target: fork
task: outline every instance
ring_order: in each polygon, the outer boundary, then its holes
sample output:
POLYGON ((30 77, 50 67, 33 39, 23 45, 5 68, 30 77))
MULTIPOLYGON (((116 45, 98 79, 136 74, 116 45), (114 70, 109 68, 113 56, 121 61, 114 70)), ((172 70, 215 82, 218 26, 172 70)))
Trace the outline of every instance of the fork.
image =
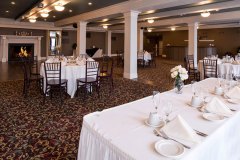
POLYGON ((157 131, 159 130, 154 129, 154 131, 153 131, 155 135, 159 136, 165 139, 172 140, 184 146, 185 148, 190 149, 192 148, 176 140, 169 137, 163 132, 157 131))

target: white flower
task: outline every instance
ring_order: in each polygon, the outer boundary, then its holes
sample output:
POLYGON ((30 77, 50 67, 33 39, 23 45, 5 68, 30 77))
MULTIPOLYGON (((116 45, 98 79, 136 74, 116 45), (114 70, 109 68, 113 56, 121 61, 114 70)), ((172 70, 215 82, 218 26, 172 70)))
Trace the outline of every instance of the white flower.
POLYGON ((171 69, 170 72, 172 72, 176 71, 176 67, 175 67, 171 69))
POLYGON ((177 77, 172 73, 171 72, 171 77, 173 78, 177 77))
POLYGON ((185 80, 188 79, 188 75, 186 74, 180 74, 180 76, 181 80, 185 80))

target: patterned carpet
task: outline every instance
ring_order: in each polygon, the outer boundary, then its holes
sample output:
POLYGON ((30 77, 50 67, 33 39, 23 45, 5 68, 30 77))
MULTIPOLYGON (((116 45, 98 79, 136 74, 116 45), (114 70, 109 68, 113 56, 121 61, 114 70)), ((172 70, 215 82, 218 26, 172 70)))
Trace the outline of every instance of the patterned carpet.
POLYGON ((138 70, 139 74, 139 78, 138 81, 127 80, 119 77, 122 73, 123 69, 120 67, 115 69, 114 90, 110 95, 108 85, 101 89, 101 98, 98 99, 96 94, 91 95, 85 103, 79 98, 68 98, 64 101, 64 105, 60 106, 58 100, 53 98, 53 101, 47 100, 45 105, 41 105, 42 97, 37 91, 33 85, 31 89, 30 95, 26 100, 22 96, 22 90, 23 80, 14 81, 0 82, 0 117, 1 121, 0 126, 0 160, 12 159, 15 160, 32 160, 45 159, 43 160, 68 159, 76 159, 80 132, 83 116, 94 111, 99 111, 145 97, 151 95, 153 90, 163 91, 169 89, 172 85, 166 77, 168 74, 172 64, 161 63, 155 68, 142 68, 138 70))

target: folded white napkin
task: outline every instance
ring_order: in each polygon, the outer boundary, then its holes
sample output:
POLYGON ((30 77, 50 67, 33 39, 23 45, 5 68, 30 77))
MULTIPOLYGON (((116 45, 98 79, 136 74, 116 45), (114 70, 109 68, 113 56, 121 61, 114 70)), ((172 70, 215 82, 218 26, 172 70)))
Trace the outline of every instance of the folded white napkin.
POLYGON ((81 66, 84 65, 85 65, 86 60, 77 60, 76 63, 81 66))
POLYGON ((230 98, 231 99, 239 99, 240 101, 240 87, 236 86, 235 87, 231 89, 231 90, 226 93, 226 96, 230 98))
POLYGON ((221 101, 221 100, 216 97, 213 97, 211 101, 204 107, 207 112, 208 110, 208 112, 217 114, 222 115, 229 116, 233 114, 233 112, 228 108, 226 104, 221 101))
POLYGON ((170 137, 174 139, 184 141, 188 141, 192 143, 198 143, 201 141, 195 132, 187 123, 180 115, 177 115, 174 119, 162 128, 162 131, 170 137))

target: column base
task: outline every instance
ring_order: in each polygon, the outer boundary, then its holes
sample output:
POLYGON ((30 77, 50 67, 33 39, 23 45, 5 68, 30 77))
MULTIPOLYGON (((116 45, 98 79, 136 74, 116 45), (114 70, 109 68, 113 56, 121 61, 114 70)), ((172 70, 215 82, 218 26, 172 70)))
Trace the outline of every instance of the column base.
POLYGON ((6 58, 2 58, 2 62, 7 62, 6 58))
POLYGON ((138 74, 136 73, 131 73, 133 74, 127 73, 124 72, 123 77, 129 79, 134 79, 138 78, 138 74))

